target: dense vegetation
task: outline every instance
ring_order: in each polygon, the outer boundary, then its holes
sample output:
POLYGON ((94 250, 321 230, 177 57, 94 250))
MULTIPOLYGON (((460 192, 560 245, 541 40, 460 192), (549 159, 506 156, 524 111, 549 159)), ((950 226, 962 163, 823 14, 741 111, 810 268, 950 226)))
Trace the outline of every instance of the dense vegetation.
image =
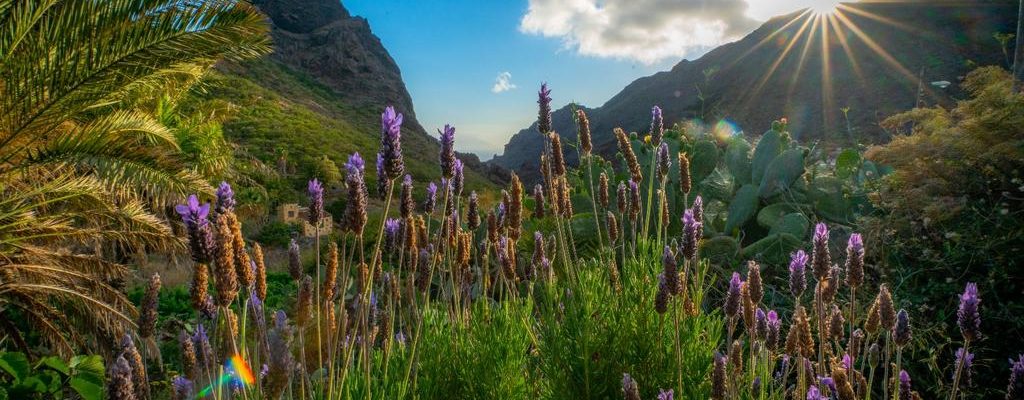
MULTIPOLYGON (((0 1, 0 69, 0 399, 43 398, 121 399, 266 398, 606 398, 819 399, 1024 397, 1024 359, 1019 349, 1021 276, 1015 256, 1021 243, 1024 95, 1011 91, 1012 79, 999 68, 980 68, 962 82, 970 96, 952 109, 916 109, 887 120, 888 130, 909 129, 908 133, 862 155, 856 148, 829 153, 791 138, 784 118, 755 141, 696 124, 665 128, 657 106, 645 136, 614 130, 619 152, 614 161, 594 155, 586 111, 574 110, 577 143, 566 143, 551 130, 550 90, 541 86, 537 140, 543 143, 542 183, 528 189, 516 175, 500 193, 471 173, 455 152, 456 128, 443 128, 436 164, 405 156, 437 145, 402 139, 403 116, 392 109, 331 111, 380 123, 379 135, 359 135, 357 128, 281 98, 246 79, 209 70, 219 60, 241 61, 269 50, 261 16, 247 3, 150 1, 52 2, 0 1), (271 222, 250 233, 242 227, 284 200, 308 205, 309 222, 321 230, 320 216, 331 211, 341 228, 307 241, 291 239, 295 226, 271 222), (133 265, 147 254, 188 254, 189 285, 165 285, 158 273, 138 287, 126 288, 133 265), (268 256, 275 246, 288 248, 281 262, 268 256), (570 151, 582 162, 576 169, 565 166, 570 151)), ((286 86, 307 90, 301 75, 278 71, 286 86)))

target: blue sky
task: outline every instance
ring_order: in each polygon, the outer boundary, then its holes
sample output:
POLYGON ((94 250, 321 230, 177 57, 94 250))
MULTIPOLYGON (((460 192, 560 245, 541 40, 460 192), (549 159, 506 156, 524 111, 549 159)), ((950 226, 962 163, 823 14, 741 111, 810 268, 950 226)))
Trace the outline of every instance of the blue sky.
POLYGON ((591 107, 601 105, 634 79, 668 69, 684 58, 695 58, 716 45, 742 37, 769 16, 808 7, 834 3, 830 0, 434 0, 345 0, 344 4, 352 14, 367 18, 372 29, 397 62, 411 94, 418 119, 430 133, 449 122, 457 127, 457 149, 475 153, 485 160, 500 152, 507 138, 536 119, 536 92, 540 82, 548 82, 553 90, 553 102, 558 108, 572 100, 591 107))

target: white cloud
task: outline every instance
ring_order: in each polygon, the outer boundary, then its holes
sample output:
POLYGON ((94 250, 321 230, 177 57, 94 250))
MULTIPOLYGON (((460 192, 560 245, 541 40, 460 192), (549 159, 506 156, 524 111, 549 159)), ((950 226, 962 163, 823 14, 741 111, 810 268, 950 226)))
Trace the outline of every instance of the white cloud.
POLYGON ((517 86, 511 82, 511 73, 506 71, 499 73, 491 90, 494 93, 501 93, 510 90, 515 89, 517 86))
MULTIPOLYGON (((652 64, 665 59, 692 56, 718 45, 737 39, 755 28, 760 24, 747 14, 748 0, 533 0, 529 0, 528 12, 521 19, 519 29, 522 33, 561 38, 565 46, 583 55, 634 60, 647 64, 652 64)), ((770 0, 749 0, 754 1, 774 1, 770 0)))

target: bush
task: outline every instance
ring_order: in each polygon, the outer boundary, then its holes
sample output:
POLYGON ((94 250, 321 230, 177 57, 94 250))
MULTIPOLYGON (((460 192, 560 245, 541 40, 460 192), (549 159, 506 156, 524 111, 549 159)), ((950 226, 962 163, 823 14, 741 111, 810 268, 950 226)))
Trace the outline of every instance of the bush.
POLYGON ((894 167, 895 172, 885 178, 872 199, 879 212, 864 223, 870 242, 887 244, 876 248, 884 266, 881 272, 890 277, 901 298, 921 304, 919 321, 934 321, 922 329, 942 333, 923 344, 913 357, 932 360, 937 378, 949 377, 949 364, 955 348, 949 347, 948 337, 960 337, 955 325, 956 303, 947 295, 957 290, 967 281, 977 282, 981 291, 987 294, 984 330, 988 337, 979 346, 991 348, 991 353, 1006 355, 983 367, 991 370, 979 372, 978 388, 999 387, 1006 370, 1004 359, 1018 350, 1020 337, 1024 336, 1024 305, 1019 300, 1024 288, 1024 274, 1020 267, 1021 236, 1024 232, 1024 185, 1020 177, 1024 163, 1024 94, 1011 92, 1012 80, 1008 72, 996 67, 979 68, 967 76, 963 84, 970 97, 949 110, 939 107, 917 109, 889 118, 884 125, 900 133, 909 130, 909 135, 895 137, 891 143, 869 149, 868 158, 894 167))

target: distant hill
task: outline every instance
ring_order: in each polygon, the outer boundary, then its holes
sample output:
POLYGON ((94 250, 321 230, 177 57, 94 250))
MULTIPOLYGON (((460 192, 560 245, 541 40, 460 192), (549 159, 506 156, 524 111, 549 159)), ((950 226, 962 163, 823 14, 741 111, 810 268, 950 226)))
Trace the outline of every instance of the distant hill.
MULTIPOLYGON (((254 4, 268 16, 274 48, 270 56, 252 62, 219 65, 210 80, 208 97, 227 100, 237 106, 237 114, 224 125, 225 135, 245 151, 271 166, 284 159, 285 167, 304 179, 311 176, 316 160, 326 154, 340 168, 352 152, 359 151, 367 162, 368 178, 374 179, 373 164, 379 146, 380 114, 386 105, 391 105, 404 114, 403 145, 408 172, 420 183, 439 176, 437 164, 438 143, 417 121, 412 99, 405 86, 398 66, 371 30, 366 19, 350 15, 338 0, 253 0, 254 4)), ((459 154, 470 170, 466 178, 470 187, 488 187, 508 174, 500 168, 483 164, 474 154, 459 154)))
MULTIPOLYGON (((823 17, 805 11, 773 18, 739 41, 720 46, 695 61, 683 60, 669 70, 636 80, 598 108, 587 109, 596 151, 608 157, 616 153, 612 129, 617 127, 646 134, 653 104, 663 107, 667 125, 696 117, 713 122, 723 118, 733 121, 749 135, 758 135, 769 128, 771 121, 786 116, 793 136, 801 140, 883 142, 888 136, 877 123, 885 117, 921 104, 948 104, 961 95, 955 83, 977 65, 1006 64, 1000 44, 992 35, 1016 31, 1016 1, 934 1, 845 4, 835 16, 823 17), (945 88, 930 84, 939 80, 953 83, 945 88)), ((518 172, 535 180, 541 144, 535 124, 513 135, 502 153, 489 162, 518 172)), ((564 139, 575 143, 576 133, 568 105, 553 113, 553 127, 564 139)), ((557 92, 558 82, 551 82, 557 92)))

